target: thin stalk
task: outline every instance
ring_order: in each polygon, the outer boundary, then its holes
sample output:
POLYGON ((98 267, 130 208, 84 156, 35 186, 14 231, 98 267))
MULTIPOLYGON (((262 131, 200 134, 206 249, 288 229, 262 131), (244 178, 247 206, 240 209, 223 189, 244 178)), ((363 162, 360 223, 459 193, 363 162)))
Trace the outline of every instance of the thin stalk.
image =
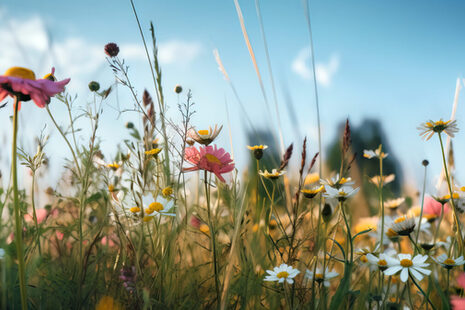
POLYGON ((384 251, 384 245, 383 241, 384 237, 384 219, 385 217, 384 210, 383 187, 384 183, 383 176, 383 158, 381 150, 382 150, 382 146, 380 144, 379 151, 380 149, 379 162, 380 174, 379 193, 379 198, 381 213, 381 229, 380 246, 380 250, 382 254, 384 251))
POLYGON ((211 246, 214 269, 215 287, 217 298, 217 308, 220 308, 221 302, 220 286, 219 277, 218 267, 216 253, 216 243, 215 232, 212 219, 211 211, 210 194, 209 187, 210 187, 207 176, 207 170, 204 170, 204 176, 205 192, 207 203, 207 210, 209 226, 211 238, 211 246))
POLYGON ((38 222, 36 213, 35 202, 35 171, 33 171, 32 177, 31 196, 31 202, 33 209, 33 219, 35 223, 37 236, 37 243, 40 257, 41 256, 42 256, 41 250, 40 239, 40 235, 38 222))
POLYGON ((347 238, 349 242, 348 244, 348 248, 350 245, 350 264, 352 264, 353 260, 353 243, 351 234, 350 230, 350 226, 348 222, 348 220, 346 214, 344 210, 343 202, 340 202, 340 208, 342 212, 343 218, 346 226, 347 234, 347 238))
MULTIPOLYGON (((420 232, 422 219, 423 214, 424 202, 425 193, 426 183, 427 170, 427 166, 425 166, 424 179, 422 191, 422 198, 420 215, 418 227, 416 235, 415 243, 416 243, 417 245, 420 232)), ((416 254, 416 250, 415 253, 413 254, 416 254)))
POLYGON ((15 223, 15 236, 18 262, 21 302, 22 310, 27 309, 27 293, 26 288, 25 267, 23 246, 22 233, 22 215, 20 214, 19 195, 18 190, 17 167, 17 142, 18 120, 19 101, 17 97, 15 97, 14 102, 13 129, 12 152, 12 168, 13 186, 14 203, 15 223))
POLYGON ((455 223, 457 227, 457 231, 459 244, 459 253, 463 253, 463 238, 459 220, 456 211, 455 203, 453 197, 453 193, 450 179, 446 162, 445 154, 442 139, 441 133, 438 133, 443 161, 444 170, 448 186, 450 198, 450 201, 452 206, 455 223))
POLYGON ((410 278, 414 284, 419 290, 423 295, 428 302, 431 306, 433 309, 433 310, 437 309, 436 308, 429 298, 429 297, 418 284, 415 280, 414 277, 410 276, 410 278))
POLYGON ((438 234, 440 227, 440 225, 443 219, 444 211, 444 205, 446 205, 442 203, 441 206, 441 214, 439 218, 438 223, 437 223, 435 232, 434 237, 433 244, 436 244, 436 239, 437 241, 438 234))

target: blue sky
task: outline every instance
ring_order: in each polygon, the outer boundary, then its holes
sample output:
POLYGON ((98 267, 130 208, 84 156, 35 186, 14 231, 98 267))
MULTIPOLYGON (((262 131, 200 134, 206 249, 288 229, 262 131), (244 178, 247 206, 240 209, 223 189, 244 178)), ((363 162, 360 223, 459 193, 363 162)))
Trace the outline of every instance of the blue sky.
MULTIPOLYGON (((457 78, 462 79, 465 67, 465 42, 463 38, 465 3, 458 1, 310 1, 318 77, 324 146, 336 136, 336 125, 348 117, 355 127, 366 117, 381 118, 391 146, 403 165, 406 175, 414 185, 418 185, 422 174, 421 160, 427 158, 432 162, 430 176, 440 173, 440 160, 437 140, 423 142, 418 135, 417 126, 428 119, 448 119, 451 113, 457 78)), ((216 123, 226 124, 225 99, 231 114, 231 127, 236 160, 243 165, 248 157, 241 122, 244 117, 230 88, 218 70, 211 50, 218 49, 227 71, 256 126, 276 126, 275 114, 271 120, 266 116, 262 94, 242 34, 233 0, 166 1, 135 1, 146 36, 150 21, 154 22, 159 43, 164 82, 171 118, 177 120, 176 97, 172 90, 177 83, 192 91, 197 110, 194 123, 201 127, 216 123)), ((0 37, 3 42, 0 52, 0 73, 13 65, 29 66, 39 75, 46 74, 52 64, 56 66, 58 77, 72 77, 72 82, 68 89, 79 94, 78 103, 83 105, 92 98, 84 86, 91 80, 97 80, 105 87, 114 81, 101 49, 109 41, 117 42, 121 47, 121 54, 130 66, 130 73, 140 93, 146 88, 152 92, 153 86, 129 1, 6 1, 0 3, 0 37), (50 45, 46 44, 48 36, 52 38, 50 45)), ((292 128, 282 92, 284 85, 291 96, 301 127, 301 133, 310 137, 310 147, 314 152, 317 147, 314 96, 307 51, 309 43, 302 1, 262 1, 261 8, 271 56, 286 144, 293 142, 300 145, 292 128)), ((254 1, 241 0, 240 4, 270 102, 272 97, 265 56, 254 1)), ((107 156, 111 156, 117 142, 125 133, 123 126, 134 115, 123 115, 120 119, 111 108, 106 108, 100 133, 107 156)), ((30 136, 47 121, 47 113, 32 107, 24 107, 23 119, 24 131, 23 141, 27 146, 30 136)), ((463 129, 456 137, 454 147, 458 159, 465 151, 463 129)), ((49 150, 57 156, 65 156, 59 137, 54 136, 49 150)), ((459 98, 456 117, 461 128, 465 117, 463 91, 459 98)), ((218 143, 230 150, 226 127, 218 143)), ((129 101, 126 90, 120 87, 117 92, 121 102, 129 101)), ((0 113, 0 124, 8 124, 8 113, 0 113)), ((52 110, 59 116, 64 116, 64 111, 56 104, 52 110)), ((465 177, 460 171, 465 166, 457 160, 458 177, 465 177)), ((3 125, 1 131, 8 135, 9 126, 3 125)))

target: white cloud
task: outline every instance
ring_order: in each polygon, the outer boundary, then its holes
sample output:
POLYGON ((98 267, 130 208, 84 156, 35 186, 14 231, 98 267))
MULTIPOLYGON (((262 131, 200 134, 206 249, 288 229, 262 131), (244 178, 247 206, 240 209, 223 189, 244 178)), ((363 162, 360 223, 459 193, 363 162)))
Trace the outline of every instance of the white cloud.
MULTIPOLYGON (((315 70, 316 78, 319 83, 323 86, 328 87, 331 83, 332 79, 334 75, 338 70, 339 66, 339 57, 337 54, 333 54, 327 63, 316 63, 315 70)), ((304 79, 312 79, 313 75, 312 70, 310 64, 310 49, 311 48, 307 47, 300 50, 298 54, 292 63, 292 70, 297 74, 304 79)))
POLYGON ((201 53, 202 49, 202 45, 197 42, 187 42, 176 40, 172 40, 164 43, 160 43, 159 50, 159 58, 161 64, 186 64, 191 62, 201 53))
MULTIPOLYGON (((4 11, 0 11, 0 38, 2 38, 2 48, 0 48, 0 73, 12 66, 23 66, 33 69, 38 77, 50 72, 51 67, 56 66, 58 77, 72 77, 72 83, 68 86, 72 91, 77 92, 85 88, 88 82, 105 64, 105 56, 103 52, 103 44, 91 41, 87 38, 74 36, 70 36, 60 39, 55 38, 51 43, 49 36, 49 32, 43 19, 39 16, 34 16, 26 20, 11 18, 4 11)), ((186 65, 193 61, 202 52, 202 45, 197 42, 185 42, 178 39, 159 43, 159 51, 160 63, 164 65, 179 64, 186 65)), ((120 55, 127 60, 145 60, 146 54, 142 44, 120 43, 120 55)))

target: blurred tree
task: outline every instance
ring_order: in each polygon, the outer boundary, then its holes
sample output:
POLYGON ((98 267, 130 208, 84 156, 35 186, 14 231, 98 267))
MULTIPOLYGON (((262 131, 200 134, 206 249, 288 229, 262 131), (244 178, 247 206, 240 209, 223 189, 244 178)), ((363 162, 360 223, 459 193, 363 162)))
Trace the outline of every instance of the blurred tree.
MULTIPOLYGON (((390 154, 383 161, 383 175, 395 174, 395 180, 384 187, 383 193, 385 200, 401 194, 402 178, 402 172, 398 161, 390 146, 381 124, 378 120, 370 119, 365 119, 359 126, 351 128, 351 134, 352 144, 351 149, 352 153, 356 153, 355 161, 352 169, 358 169, 358 172, 353 171, 354 174, 361 176, 361 180, 355 180, 358 186, 360 186, 368 204, 369 204, 371 214, 376 213, 378 209, 378 196, 374 186, 369 180, 373 177, 379 175, 379 160, 375 159, 369 160, 363 157, 363 150, 375 150, 382 143, 383 152, 390 154)), ((327 152, 327 164, 331 171, 339 171, 341 152, 340 154, 341 142, 341 136, 344 130, 344 122, 338 126, 338 133, 340 133, 330 145, 327 152)))

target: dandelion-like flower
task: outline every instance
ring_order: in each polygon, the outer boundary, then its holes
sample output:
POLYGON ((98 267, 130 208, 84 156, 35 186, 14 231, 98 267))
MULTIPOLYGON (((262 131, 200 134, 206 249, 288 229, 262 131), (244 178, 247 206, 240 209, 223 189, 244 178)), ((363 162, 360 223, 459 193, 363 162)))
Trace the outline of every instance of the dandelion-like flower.
POLYGON ((399 235, 403 236, 407 236, 414 231, 416 224, 415 218, 411 216, 404 215, 395 219, 393 223, 392 224, 391 229, 399 235))
POLYGON ((208 130, 198 130, 198 131, 193 128, 191 128, 188 132, 188 137, 197 142, 204 145, 208 145, 214 141, 221 131, 223 126, 218 127, 216 124, 213 130, 210 126, 208 130))
POLYGON ((186 161, 194 165, 194 167, 184 168, 183 167, 183 171, 188 171, 205 170, 214 173, 221 182, 225 182, 225 180, 222 175, 222 174, 230 172, 234 169, 235 166, 229 154, 222 148, 217 149, 216 145, 214 146, 209 146, 201 147, 198 149, 195 147, 189 147, 185 149, 185 155, 184 157, 186 161))
POLYGON ((321 184, 326 185, 328 185, 332 187, 339 188, 343 186, 347 186, 354 185, 355 183, 350 177, 346 178, 344 177, 340 177, 339 174, 336 174, 336 176, 326 180, 322 179, 320 180, 321 184))
POLYGON ((65 85, 69 83, 70 78, 55 82, 53 75, 56 69, 52 68, 52 73, 41 79, 36 79, 35 73, 30 69, 19 67, 12 67, 6 71, 4 75, 0 75, 0 103, 6 96, 16 97, 19 102, 23 102, 33 100, 36 105, 41 108, 45 107, 50 102, 50 98, 64 91, 65 85))
POLYGON ((387 157, 388 155, 388 153, 386 153, 382 152, 379 148, 375 150, 364 150, 364 152, 363 156, 368 159, 370 159, 375 158, 375 157, 379 159, 383 159, 387 157))
POLYGON ((465 259, 461 256, 457 258, 452 258, 447 256, 449 255, 445 254, 442 254, 435 259, 434 259, 436 262, 446 269, 451 269, 456 266, 460 266, 465 264, 465 259))
POLYGON ((328 185, 326 185, 325 188, 326 193, 322 195, 329 198, 334 198, 339 200, 340 201, 344 201, 348 198, 354 195, 358 192, 359 188, 355 188, 355 189, 350 186, 343 186, 339 188, 335 188, 328 185))
POLYGON ((267 170, 263 171, 259 170, 258 174, 268 179, 273 179, 271 180, 277 179, 282 176, 285 172, 286 171, 274 169, 270 172, 267 170))
POLYGON ((285 281, 290 284, 294 283, 294 278, 301 272, 298 270, 293 268, 293 267, 283 263, 279 266, 273 268, 275 269, 271 270, 267 270, 268 275, 265 277, 264 281, 268 281, 271 282, 276 281, 280 283, 284 283, 284 281, 285 281))
POLYGON ((255 159, 260 160, 263 156, 263 151, 269 147, 265 145, 255 145, 253 146, 247 146, 248 149, 252 151, 253 151, 253 156, 254 154, 255 159))
POLYGON ((154 156, 158 155, 161 151, 161 148, 156 148, 149 150, 145 151, 145 154, 149 156, 154 156))
POLYGON ((440 120, 435 122, 431 120, 427 122, 420 125, 417 129, 421 131, 420 136, 427 141, 436 133, 440 134, 444 131, 449 137, 453 138, 459 130, 457 126, 456 120, 443 121, 441 118, 440 120))
POLYGON ((304 196, 309 199, 311 199, 315 197, 316 195, 324 190, 324 186, 320 185, 322 186, 315 186, 309 189, 302 189, 301 191, 304 196))
POLYGON ((339 275, 338 273, 333 271, 329 271, 327 267, 323 276, 323 274, 322 269, 318 268, 316 268, 316 272, 315 273, 312 271, 307 269, 306 273, 306 277, 311 280, 315 279, 316 282, 320 284, 323 283, 325 287, 329 287, 330 286, 330 282, 329 281, 335 278, 339 275))
POLYGON ((398 210, 397 209, 403 202, 404 204, 405 199, 406 198, 400 197, 402 198, 392 199, 385 202, 384 203, 384 207, 392 211, 398 210))
POLYGON ((412 260, 412 256, 409 254, 404 254, 400 253, 396 256, 399 258, 394 258, 387 256, 385 258, 388 264, 388 268, 384 272, 385 275, 391 276, 400 272, 400 278, 402 282, 406 282, 410 273, 415 279, 421 281, 425 275, 430 275, 432 270, 425 269, 429 264, 424 262, 428 259, 428 255, 416 255, 412 260))

